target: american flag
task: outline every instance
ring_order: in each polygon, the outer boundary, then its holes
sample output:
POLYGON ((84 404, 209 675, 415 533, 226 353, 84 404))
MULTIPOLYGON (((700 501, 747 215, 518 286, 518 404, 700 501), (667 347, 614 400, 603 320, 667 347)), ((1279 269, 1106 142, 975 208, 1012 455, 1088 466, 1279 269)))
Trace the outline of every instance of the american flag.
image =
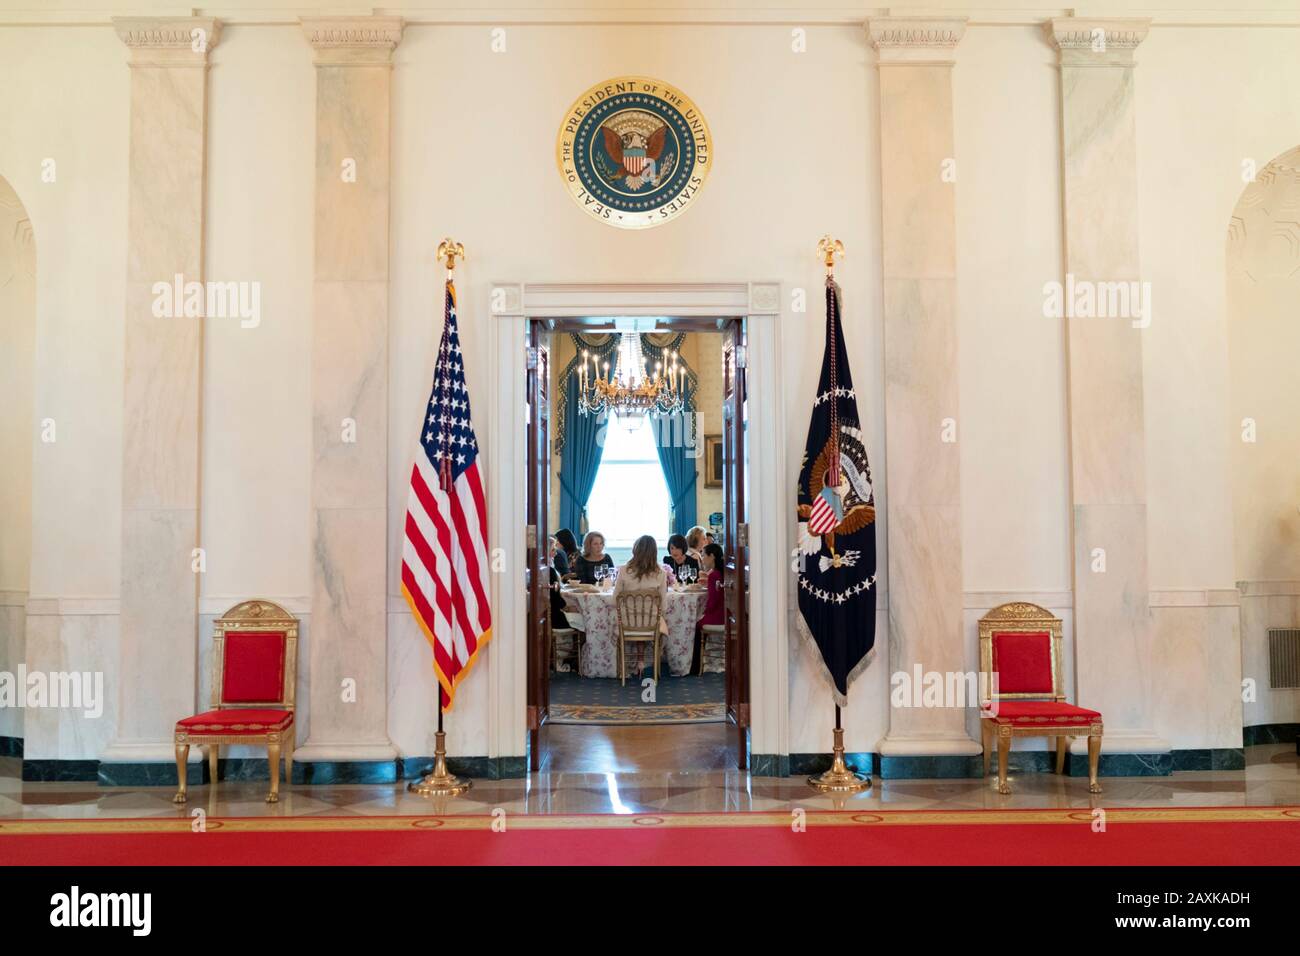
POLYGON ((458 333, 454 285, 446 282, 445 322, 438 353, 431 395, 412 472, 405 527, 401 580, 403 594, 433 649, 435 670, 441 689, 441 708, 450 710, 458 684, 468 672, 491 633, 485 501, 458 333))

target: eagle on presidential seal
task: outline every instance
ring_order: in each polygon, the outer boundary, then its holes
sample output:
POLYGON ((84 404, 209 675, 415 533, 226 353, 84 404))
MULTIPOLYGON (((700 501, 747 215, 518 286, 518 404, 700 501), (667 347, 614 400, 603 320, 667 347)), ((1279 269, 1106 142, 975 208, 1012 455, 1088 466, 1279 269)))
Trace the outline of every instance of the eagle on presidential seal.
POLYGON ((601 174, 609 183, 619 182, 629 190, 636 191, 648 184, 653 188, 670 175, 675 164, 675 155, 670 152, 665 155, 669 129, 661 119, 653 114, 642 110, 627 110, 616 114, 600 127, 604 148, 610 160, 609 164, 602 163, 601 174))
MULTIPOLYGON (((834 475, 835 446, 828 438, 810 469, 801 469, 807 476, 807 486, 803 491, 812 504, 798 504, 800 552, 807 555, 820 554, 824 545, 830 552, 830 558, 822 557, 820 563, 822 572, 832 567, 853 566, 860 553, 856 551, 836 552, 836 535, 847 537, 872 524, 876 518, 870 470, 860 428, 846 422, 839 426, 839 478, 834 475)), ((806 454, 802 465, 808 465, 806 454)))

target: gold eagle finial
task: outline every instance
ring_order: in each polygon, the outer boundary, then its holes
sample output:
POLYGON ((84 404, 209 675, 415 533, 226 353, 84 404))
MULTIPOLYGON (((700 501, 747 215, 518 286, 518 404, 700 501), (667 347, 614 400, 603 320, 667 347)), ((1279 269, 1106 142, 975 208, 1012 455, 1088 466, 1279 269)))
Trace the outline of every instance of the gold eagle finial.
POLYGON ((835 258, 838 254, 842 259, 845 254, 843 242, 826 233, 818 242, 819 253, 824 261, 828 277, 833 274, 835 258))
POLYGON ((449 272, 454 270, 456 257, 465 259, 464 245, 449 238, 445 238, 439 244, 436 251, 436 257, 440 260, 445 262, 446 267, 449 272))

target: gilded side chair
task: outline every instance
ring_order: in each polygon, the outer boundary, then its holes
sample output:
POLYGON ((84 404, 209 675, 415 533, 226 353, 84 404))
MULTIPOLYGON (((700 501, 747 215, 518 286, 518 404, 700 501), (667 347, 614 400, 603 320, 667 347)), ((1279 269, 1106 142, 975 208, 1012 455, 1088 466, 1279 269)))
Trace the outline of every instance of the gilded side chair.
MULTIPOLYGON (((621 683, 626 684, 626 656, 628 644, 637 644, 639 650, 650 643, 654 656, 653 678, 657 686, 659 679, 660 659, 662 652, 662 633, 661 629, 662 611, 661 598, 659 592, 631 592, 616 596, 616 611, 618 631, 618 666, 621 683)), ((638 664, 643 667, 643 657, 638 653, 638 664)))
POLYGON ((1101 713, 1066 702, 1062 678, 1062 622, 1046 609, 1027 602, 1011 602, 993 609, 979 621, 980 666, 982 679, 980 716, 985 777, 989 772, 991 753, 996 739, 998 758, 998 792, 1011 793, 1006 774, 1012 737, 1045 736, 1056 738, 1055 773, 1062 774, 1069 740, 1079 735, 1088 737, 1089 792, 1100 793, 1098 767, 1103 728, 1101 713))
POLYGON ((291 781, 295 730, 294 725, 297 650, 300 623, 283 608, 269 601, 251 600, 235 605, 214 623, 212 709, 177 722, 174 738, 179 786, 173 802, 182 803, 187 799, 186 765, 191 744, 206 748, 212 786, 217 785, 219 748, 225 744, 266 745, 271 786, 265 801, 278 802, 280 758, 284 756, 286 784, 291 781))

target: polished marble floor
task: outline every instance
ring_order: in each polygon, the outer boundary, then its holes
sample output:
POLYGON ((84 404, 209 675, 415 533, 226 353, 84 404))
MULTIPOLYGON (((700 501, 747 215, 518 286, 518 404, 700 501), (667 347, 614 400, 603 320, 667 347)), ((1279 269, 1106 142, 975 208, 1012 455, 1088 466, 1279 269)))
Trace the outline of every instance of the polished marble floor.
POLYGON ((730 758, 729 739, 721 725, 674 728, 670 737, 654 728, 552 728, 545 767, 525 780, 476 781, 468 794, 454 798, 427 798, 408 793, 403 784, 296 786, 283 790, 279 804, 264 803, 265 782, 223 782, 218 787, 192 786, 188 805, 171 804, 172 788, 110 788, 77 782, 22 783, 17 759, 0 758, 0 819, 72 819, 177 817, 201 809, 210 816, 251 817, 484 814, 500 808, 508 813, 544 814, 785 811, 799 806, 807 810, 868 809, 911 810, 1055 809, 1096 807, 1222 807, 1300 805, 1300 758, 1289 744, 1248 747, 1246 770, 1180 772, 1167 777, 1103 777, 1104 794, 1090 795, 1085 780, 1043 773, 1013 775, 1013 794, 999 796, 990 780, 877 780, 867 793, 837 798, 812 791, 802 778, 754 777, 725 767, 730 758))

